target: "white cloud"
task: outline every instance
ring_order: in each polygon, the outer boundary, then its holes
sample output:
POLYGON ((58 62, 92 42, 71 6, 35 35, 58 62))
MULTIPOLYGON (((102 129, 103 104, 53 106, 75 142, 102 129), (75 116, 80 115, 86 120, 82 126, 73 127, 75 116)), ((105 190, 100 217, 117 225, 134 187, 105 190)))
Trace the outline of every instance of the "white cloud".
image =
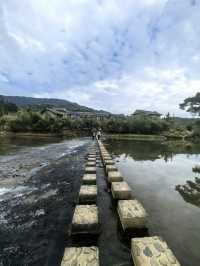
POLYGON ((167 112, 168 107, 173 112, 180 115, 186 115, 183 111, 179 110, 178 105, 185 97, 190 96, 199 90, 199 83, 200 55, 199 51, 200 41, 200 30, 199 26, 200 14, 200 4, 194 1, 184 0, 180 1, 170 0, 128 0, 124 1, 106 0, 51 0, 21 0, 20 5, 17 0, 3 0, 0 4, 0 57, 0 93, 11 94, 18 94, 65 98, 100 109, 104 108, 114 112, 123 112, 130 113, 136 108, 146 108, 155 109, 162 112, 167 112))

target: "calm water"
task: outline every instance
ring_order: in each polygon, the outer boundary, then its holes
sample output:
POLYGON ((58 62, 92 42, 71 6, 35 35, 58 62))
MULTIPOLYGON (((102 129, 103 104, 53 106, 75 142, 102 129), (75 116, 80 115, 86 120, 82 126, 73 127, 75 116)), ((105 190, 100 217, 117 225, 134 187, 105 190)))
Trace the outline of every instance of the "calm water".
POLYGON ((35 135, 31 136, 25 135, 19 136, 21 135, 15 136, 6 136, 0 135, 0 156, 2 155, 6 155, 11 153, 15 153, 18 150, 22 148, 29 147, 36 147, 42 145, 42 146, 46 144, 56 143, 61 141, 64 139, 60 137, 50 136, 39 136, 35 135))
POLYGON ((113 153, 117 164, 125 179, 131 187, 135 195, 143 204, 149 214, 149 222, 148 226, 150 235, 160 235, 165 239, 181 263, 186 266, 200 266, 200 175, 194 172, 192 168, 198 164, 200 160, 200 145, 186 146, 170 144, 164 144, 155 142, 143 141, 131 141, 133 140, 119 141, 115 140, 106 142, 109 151, 113 153))

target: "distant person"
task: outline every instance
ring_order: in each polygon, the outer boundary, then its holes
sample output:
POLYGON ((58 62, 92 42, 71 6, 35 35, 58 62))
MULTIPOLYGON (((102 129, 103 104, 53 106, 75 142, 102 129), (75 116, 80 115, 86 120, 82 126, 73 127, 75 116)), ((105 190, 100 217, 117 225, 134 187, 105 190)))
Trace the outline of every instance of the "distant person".
POLYGON ((102 131, 98 130, 97 135, 97 139, 100 140, 101 136, 101 132, 102 131))
POLYGON ((92 139, 95 140, 96 136, 96 132, 94 130, 92 133, 92 139))

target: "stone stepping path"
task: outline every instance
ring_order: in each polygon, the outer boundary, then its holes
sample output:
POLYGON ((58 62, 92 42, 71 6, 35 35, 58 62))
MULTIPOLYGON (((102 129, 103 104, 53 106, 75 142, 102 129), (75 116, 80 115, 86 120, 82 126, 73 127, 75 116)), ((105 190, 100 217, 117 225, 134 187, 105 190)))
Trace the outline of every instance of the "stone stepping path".
POLYGON ((93 166, 86 166, 85 169, 85 173, 88 174, 96 174, 96 166, 92 167, 93 166))
POLYGON ((110 171, 112 172, 108 172, 107 179, 109 183, 123 181, 123 178, 120 172, 118 171, 110 171))
POLYGON ((93 246, 91 247, 78 247, 80 248, 74 247, 66 248, 64 252, 63 261, 62 259, 61 266, 99 266, 99 252, 97 247, 93 246))
POLYGON ((165 241, 163 241, 160 237, 154 236, 156 237, 135 238, 131 238, 131 252, 135 266, 165 266, 163 265, 170 266, 180 266, 180 264, 175 257, 165 241))
POLYGON ((137 200, 119 200, 118 202, 118 206, 117 208, 119 216, 122 226, 124 230, 129 229, 140 228, 144 228, 146 227, 147 219, 148 216, 147 213, 140 202, 137 200))
POLYGON ((82 185, 80 189, 79 196, 79 203, 96 203, 97 197, 97 186, 95 185, 82 185))
POLYGON ((127 183, 128 182, 123 181, 121 182, 112 182, 111 187, 111 189, 112 195, 114 199, 119 199, 117 200, 122 199, 120 200, 130 199, 132 197, 132 193, 131 189, 127 183))
POLYGON ((96 184, 96 174, 84 174, 83 179, 82 178, 83 184, 87 185, 86 184, 88 185, 91 184, 89 185, 96 184))
MULTIPOLYGON (((107 176, 106 180, 108 187, 110 184, 112 197, 117 203, 117 211, 121 225, 125 234, 127 229, 141 229, 146 227, 148 215, 142 204, 138 200, 133 198, 132 192, 127 182, 123 181, 123 178, 121 174, 118 170, 111 156, 101 141, 97 140, 101 158, 100 159, 103 163, 106 176, 107 176)), ((93 203, 97 203, 98 192, 96 181, 97 183, 96 168, 96 163, 99 159, 96 148, 95 146, 89 148, 88 152, 87 161, 85 167, 85 173, 82 179, 82 185, 79 192, 79 204, 75 208, 72 223, 71 235, 98 235, 100 232, 100 226, 98 206, 93 203)), ((137 266, 181 266, 165 242, 157 236, 154 237, 143 237, 130 239, 131 243, 131 253, 134 265, 137 266)), ((103 265, 100 260, 98 247, 95 245, 88 247, 84 246, 78 247, 69 247, 65 249, 62 261, 60 266, 96 266, 103 265)))
POLYGON ((98 209, 96 205, 77 205, 75 209, 73 218, 72 223, 72 234, 98 234, 99 230, 99 226, 98 209))

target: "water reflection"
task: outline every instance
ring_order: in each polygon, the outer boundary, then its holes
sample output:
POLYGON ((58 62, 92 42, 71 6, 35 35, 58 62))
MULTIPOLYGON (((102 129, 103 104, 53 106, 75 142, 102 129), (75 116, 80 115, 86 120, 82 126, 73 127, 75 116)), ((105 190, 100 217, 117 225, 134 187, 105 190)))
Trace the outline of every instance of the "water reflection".
POLYGON ((174 142, 168 142, 146 141, 138 141, 122 140, 124 141, 109 140, 109 148, 114 154, 118 156, 122 154, 122 153, 127 157, 131 157, 136 161, 143 161, 147 160, 154 161, 158 159, 164 159, 164 161, 169 162, 167 161, 172 161, 174 156, 178 154, 187 154, 188 156, 192 154, 199 154, 200 150, 200 145, 195 145, 186 143, 174 142))
MULTIPOLYGON (((185 201, 198 207, 200 207, 200 179, 199 177, 195 177, 195 181, 187 180, 185 185, 178 185, 176 186, 176 190, 178 191, 185 201)), ((196 166, 192 168, 192 170, 195 174, 199 174, 200 172, 200 166, 196 166)))
POLYGON ((28 147, 41 146, 47 144, 53 143, 57 143, 63 140, 63 138, 61 137, 52 136, 48 135, 41 135, 37 134, 39 135, 11 135, 3 136, 5 135, 0 135, 0 155, 4 155, 9 154, 23 147, 28 147))
POLYGON ((108 150, 113 154, 116 159, 116 163, 125 180, 129 183, 135 197, 143 204, 149 215, 148 223, 148 227, 150 235, 159 235, 165 239, 172 249, 182 265, 187 266, 199 266, 200 256, 199 252, 200 240, 200 207, 200 177, 197 173, 198 167, 194 166, 199 163, 200 157, 200 145, 185 144, 181 143, 165 143, 149 141, 121 140, 116 140, 112 141, 108 140, 106 142, 108 150))

